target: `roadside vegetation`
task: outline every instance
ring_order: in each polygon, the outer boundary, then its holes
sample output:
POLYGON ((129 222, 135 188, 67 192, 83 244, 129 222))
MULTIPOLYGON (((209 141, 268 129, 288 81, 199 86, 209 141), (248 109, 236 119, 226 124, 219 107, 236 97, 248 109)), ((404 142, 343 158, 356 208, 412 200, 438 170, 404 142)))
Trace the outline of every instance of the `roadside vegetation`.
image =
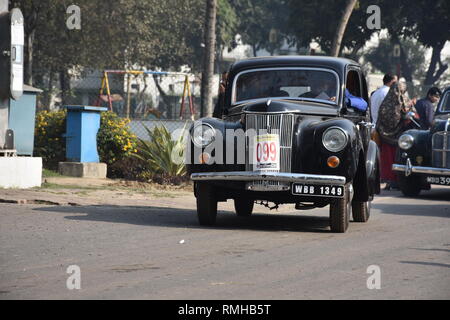
MULTIPOLYGON (((186 168, 182 160, 184 156, 184 142, 182 135, 177 140, 173 140, 167 128, 163 126, 156 127, 151 130, 145 127, 148 134, 149 140, 138 139, 130 130, 128 126, 129 120, 118 117, 114 112, 102 112, 101 117, 101 122, 99 131, 97 135, 97 143, 100 160, 108 165, 107 178, 119 178, 144 182, 154 182, 162 184, 180 184, 187 181, 186 168), (180 159, 178 163, 173 162, 174 157, 180 159)), ((60 176, 57 172, 59 162, 65 161, 66 145, 64 134, 66 130, 66 111, 41 111, 36 115, 35 134, 35 156, 42 157, 44 169, 43 176, 48 177, 60 176)))

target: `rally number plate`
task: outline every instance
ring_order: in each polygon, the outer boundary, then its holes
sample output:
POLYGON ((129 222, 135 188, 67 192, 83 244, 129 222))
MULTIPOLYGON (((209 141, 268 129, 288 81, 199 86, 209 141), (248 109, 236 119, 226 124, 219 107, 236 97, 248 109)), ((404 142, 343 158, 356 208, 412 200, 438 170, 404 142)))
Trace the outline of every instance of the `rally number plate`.
POLYGON ((265 134, 263 135, 257 135, 254 140, 253 157, 254 171, 275 171, 280 170, 280 151, 279 134, 265 134))

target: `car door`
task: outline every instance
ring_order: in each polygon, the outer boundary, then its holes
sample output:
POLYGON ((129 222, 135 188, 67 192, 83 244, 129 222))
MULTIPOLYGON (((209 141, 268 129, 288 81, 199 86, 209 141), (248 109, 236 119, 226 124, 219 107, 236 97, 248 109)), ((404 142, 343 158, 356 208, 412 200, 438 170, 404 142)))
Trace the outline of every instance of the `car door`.
POLYGON ((370 117, 370 105, 367 90, 367 84, 363 74, 362 73, 360 68, 356 66, 348 66, 346 74, 346 88, 353 95, 364 99, 368 104, 368 109, 364 112, 353 110, 349 110, 348 114, 348 118, 354 122, 358 129, 364 146, 366 147, 370 139, 372 127, 370 117))

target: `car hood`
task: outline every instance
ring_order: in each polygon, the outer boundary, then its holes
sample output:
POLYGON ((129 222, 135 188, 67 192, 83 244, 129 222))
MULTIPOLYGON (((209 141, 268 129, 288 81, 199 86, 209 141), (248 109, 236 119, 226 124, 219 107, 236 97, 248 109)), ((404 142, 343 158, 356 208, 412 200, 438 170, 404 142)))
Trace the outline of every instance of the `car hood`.
POLYGON ((434 122, 430 130, 432 133, 440 131, 444 131, 447 121, 450 117, 450 114, 442 114, 440 115, 435 117, 434 122))
POLYGON ((290 112, 297 113, 314 115, 331 116, 338 116, 338 107, 330 105, 324 103, 314 102, 303 100, 277 99, 267 99, 269 100, 247 102, 233 107, 229 111, 255 112, 269 113, 290 112))

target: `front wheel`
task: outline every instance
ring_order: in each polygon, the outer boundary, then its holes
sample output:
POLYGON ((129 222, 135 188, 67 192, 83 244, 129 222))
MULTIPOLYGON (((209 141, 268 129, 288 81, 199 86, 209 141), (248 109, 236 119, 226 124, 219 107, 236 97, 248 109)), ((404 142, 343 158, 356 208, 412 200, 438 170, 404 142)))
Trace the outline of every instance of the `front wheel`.
POLYGON ((400 189, 404 196, 411 197, 415 197, 419 195, 421 191, 422 188, 420 179, 416 176, 412 176, 406 177, 403 175, 399 175, 398 180, 398 184, 400 189))
POLYGON ((196 199, 198 220, 200 225, 210 226, 215 224, 216 220, 217 212, 217 201, 215 192, 214 187, 208 184, 200 182, 196 184, 197 188, 196 193, 197 198, 196 199))
POLYGON ((341 233, 345 233, 348 228, 349 224, 351 209, 351 195, 352 191, 351 188, 345 187, 345 193, 344 197, 339 199, 335 199, 330 205, 330 228, 332 232, 341 233))
POLYGON ((364 202, 354 201, 352 203, 352 212, 353 220, 356 222, 366 222, 369 220, 371 207, 371 201, 364 202))
POLYGON ((254 204, 254 200, 250 199, 245 199, 239 198, 241 199, 234 199, 234 204, 236 215, 242 217, 246 217, 251 216, 253 210, 254 204))

